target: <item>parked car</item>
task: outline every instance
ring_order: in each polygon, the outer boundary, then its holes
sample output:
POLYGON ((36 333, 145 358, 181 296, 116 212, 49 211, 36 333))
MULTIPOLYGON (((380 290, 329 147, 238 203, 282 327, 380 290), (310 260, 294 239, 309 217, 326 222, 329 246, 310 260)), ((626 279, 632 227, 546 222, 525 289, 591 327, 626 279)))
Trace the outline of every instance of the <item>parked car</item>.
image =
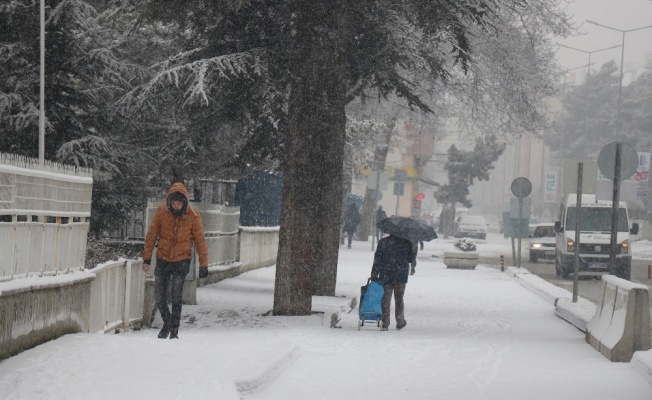
POLYGON ((529 222, 528 233, 529 237, 532 237, 534 230, 536 227, 538 225, 543 222, 536 218, 530 218, 529 222))
POLYGON ((542 223, 535 225, 530 239, 529 260, 530 262, 535 263, 540 259, 548 259, 553 260, 555 257, 555 237, 556 233, 554 227, 554 223, 542 223))
POLYGON ((464 237, 470 237, 482 239, 486 239, 487 231, 487 224, 485 218, 482 216, 462 215, 456 220, 454 236, 459 238, 464 237))

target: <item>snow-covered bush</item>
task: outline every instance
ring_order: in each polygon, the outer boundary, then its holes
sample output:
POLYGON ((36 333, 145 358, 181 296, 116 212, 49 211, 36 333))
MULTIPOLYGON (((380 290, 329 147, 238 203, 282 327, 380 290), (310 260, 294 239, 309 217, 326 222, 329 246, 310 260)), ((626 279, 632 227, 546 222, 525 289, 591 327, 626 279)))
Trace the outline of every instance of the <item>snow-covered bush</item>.
POLYGON ((454 247, 462 251, 468 252, 469 251, 475 251, 476 249, 476 245, 474 241, 469 239, 464 238, 459 240, 458 240, 454 243, 454 247))

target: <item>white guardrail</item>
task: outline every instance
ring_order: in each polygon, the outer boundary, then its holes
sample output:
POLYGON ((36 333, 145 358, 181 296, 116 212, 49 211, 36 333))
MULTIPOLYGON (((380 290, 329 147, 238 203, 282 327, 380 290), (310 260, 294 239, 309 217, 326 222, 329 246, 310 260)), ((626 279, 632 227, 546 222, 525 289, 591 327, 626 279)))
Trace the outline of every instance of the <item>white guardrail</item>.
POLYGON ((116 261, 112 261, 101 264, 91 270, 96 276, 91 285, 89 332, 106 332, 121 328, 127 331, 131 325, 140 323, 143 318, 145 283, 145 275, 141 269, 143 260, 130 260, 120 259, 116 261))
POLYGON ((86 247, 86 239, 89 226, 88 222, 75 222, 67 224, 30 222, 16 222, 0 223, 0 277, 24 277, 33 273, 40 273, 54 271, 63 271, 71 268, 83 270, 86 247))

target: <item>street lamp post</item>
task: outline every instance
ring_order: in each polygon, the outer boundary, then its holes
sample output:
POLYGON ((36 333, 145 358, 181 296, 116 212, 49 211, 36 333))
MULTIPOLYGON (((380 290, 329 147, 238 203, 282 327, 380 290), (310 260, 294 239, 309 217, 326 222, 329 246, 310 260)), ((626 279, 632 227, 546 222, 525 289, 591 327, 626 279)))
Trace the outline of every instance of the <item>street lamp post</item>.
POLYGON ((616 123, 619 129, 621 123, 622 97, 623 66, 624 60, 625 36, 626 33, 643 29, 652 28, 652 25, 650 25, 632 29, 624 30, 619 29, 604 25, 594 21, 586 20, 586 22, 595 25, 605 28, 617 31, 622 33, 621 55, 619 87, 617 103, 617 118, 616 123))
POLYGON ((45 147, 44 143, 45 139, 45 0, 40 0, 40 70, 39 74, 40 78, 40 87, 39 91, 40 95, 39 102, 39 162, 42 166, 44 163, 45 147))
POLYGON ((589 103, 588 105, 589 86, 590 80, 591 62, 591 58, 592 54, 616 48, 621 47, 621 45, 616 45, 592 51, 588 51, 557 43, 558 46, 588 54, 587 73, 586 85, 585 94, 585 108, 584 129, 584 133, 583 137, 586 146, 587 135, 588 115, 589 103))

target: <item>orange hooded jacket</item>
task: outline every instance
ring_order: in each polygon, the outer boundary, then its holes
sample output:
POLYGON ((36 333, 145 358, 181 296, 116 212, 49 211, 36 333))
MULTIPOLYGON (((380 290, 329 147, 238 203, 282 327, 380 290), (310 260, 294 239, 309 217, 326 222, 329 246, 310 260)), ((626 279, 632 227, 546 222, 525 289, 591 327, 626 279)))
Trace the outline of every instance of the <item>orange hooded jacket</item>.
POLYGON ((189 196, 186 187, 181 183, 173 183, 168 192, 168 199, 172 193, 179 192, 186 196, 186 212, 179 216, 173 215, 168 208, 170 202, 166 198, 166 203, 159 206, 148 230, 145 240, 143 258, 145 262, 151 261, 154 246, 158 239, 157 258, 170 262, 174 262, 192 259, 192 244, 194 244, 198 254, 200 266, 208 266, 207 248, 200 216, 196 210, 190 207, 188 200, 189 196))

